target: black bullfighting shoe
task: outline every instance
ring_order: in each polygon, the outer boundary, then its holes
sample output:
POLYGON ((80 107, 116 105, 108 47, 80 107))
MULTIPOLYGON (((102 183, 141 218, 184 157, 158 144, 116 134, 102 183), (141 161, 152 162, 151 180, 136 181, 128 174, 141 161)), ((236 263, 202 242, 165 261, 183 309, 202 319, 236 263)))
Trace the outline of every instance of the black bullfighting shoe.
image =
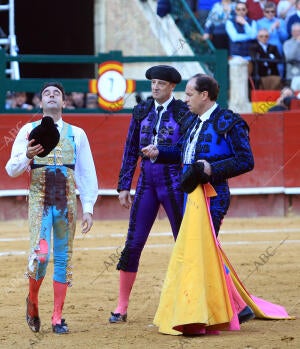
POLYGON ((40 320, 39 316, 35 316, 33 317, 29 315, 29 308, 34 307, 34 306, 29 300, 27 296, 26 301, 26 320, 29 327, 33 332, 39 332, 41 323, 40 320))
POLYGON ((52 331, 57 334, 65 334, 69 333, 69 329, 66 322, 65 323, 65 319, 61 319, 61 324, 52 325, 52 331))
POLYGON ((127 313, 126 313, 123 315, 122 315, 119 313, 115 313, 111 312, 111 317, 109 318, 109 322, 112 323, 117 323, 126 322, 127 320, 127 313))
POLYGON ((255 316, 254 312, 252 310, 249 306, 246 306, 238 315, 239 323, 241 324, 250 320, 254 318, 255 316))

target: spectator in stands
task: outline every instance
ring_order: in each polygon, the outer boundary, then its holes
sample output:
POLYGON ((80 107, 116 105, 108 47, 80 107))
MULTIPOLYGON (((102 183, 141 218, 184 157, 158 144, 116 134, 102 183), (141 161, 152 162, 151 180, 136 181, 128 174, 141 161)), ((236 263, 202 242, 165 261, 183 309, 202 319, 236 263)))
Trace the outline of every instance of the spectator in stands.
POLYGON ((295 4, 296 0, 280 0, 277 6, 277 17, 287 21, 288 18, 296 12, 295 4))
POLYGON ((32 105, 27 103, 27 93, 25 92, 15 92, 13 95, 13 99, 12 101, 11 108, 22 109, 30 110, 34 108, 33 107, 32 105))
MULTIPOLYGON (((283 55, 283 43, 288 37, 286 28, 286 24, 284 20, 276 17, 276 5, 270 1, 266 3, 264 10, 264 17, 257 21, 257 30, 263 29, 267 29, 270 35, 269 39, 269 43, 276 46, 280 54, 283 55)), ((281 77, 284 78, 284 64, 279 64, 278 66, 279 72, 281 77)))
POLYGON ((257 20, 263 17, 264 15, 263 11, 266 4, 269 1, 273 2, 276 5, 276 7, 279 2, 279 0, 242 0, 240 1, 245 2, 248 9, 248 17, 252 19, 257 20))
POLYGON ((39 109, 41 105, 41 100, 40 95, 39 93, 35 93, 32 98, 32 104, 34 109, 39 109))
MULTIPOLYGON (((7 91, 6 93, 5 108, 6 109, 10 109, 12 108, 13 100, 13 93, 11 91, 7 91)), ((0 49, 1 51, 1 46, 0 49)))
POLYGON ((215 3, 219 1, 217 0, 198 0, 198 10, 197 8, 198 15, 198 19, 200 23, 200 25, 204 28, 205 23, 207 19, 209 12, 212 8, 215 3))
POLYGON ((157 0, 157 14, 158 16, 163 17, 170 13, 171 11, 171 4, 170 0, 157 0))
POLYGON ((245 2, 248 10, 248 17, 254 20, 257 20, 263 17, 263 10, 267 0, 247 0, 241 2, 245 2))
POLYGON ((247 60, 251 59, 249 52, 250 45, 251 45, 256 37, 256 22, 253 20, 247 17, 247 8, 245 3, 238 1, 236 5, 235 10, 236 15, 234 19, 227 20, 225 25, 226 31, 229 37, 229 50, 230 56, 240 56, 247 60))
POLYGON ((222 1, 215 3, 209 13, 207 19, 205 23, 205 33, 203 37, 204 40, 211 39, 214 46, 219 49, 229 49, 229 39, 226 31, 225 26, 226 21, 233 18, 235 13, 234 10, 236 5, 230 0, 222 0, 222 1))
POLYGON ((300 22, 298 23, 294 23, 292 26, 292 37, 284 42, 283 47, 285 57, 286 61, 286 78, 287 82, 291 83, 293 78, 299 78, 300 80, 300 22))
POLYGON ((292 99, 296 98, 293 91, 290 87, 285 87, 281 90, 279 98, 276 100, 276 104, 273 107, 269 108, 268 112, 282 111, 287 110, 289 109, 290 105, 292 99))
POLYGON ((82 92, 72 92, 71 94, 73 106, 77 109, 78 108, 85 108, 86 104, 85 98, 85 94, 82 92))
POLYGON ((291 29, 293 24, 296 23, 300 23, 300 0, 296 0, 295 6, 296 10, 296 13, 290 16, 288 20, 287 21, 287 32, 289 37, 291 37, 291 29))
MULTIPOLYGON (((169 0, 157 0, 157 7, 156 12, 158 16, 163 17, 170 13, 172 8, 171 5, 171 1, 169 0)), ((193 13, 197 16, 197 7, 198 0, 186 0, 186 1, 193 13)))
POLYGON ((65 109, 75 109, 74 105, 73 104, 72 93, 66 93, 65 98, 65 109))
POLYGON ((281 85, 281 80, 277 66, 278 62, 277 60, 281 60, 283 58, 278 51, 276 46, 269 44, 269 34, 268 30, 264 29, 260 29, 257 35, 257 39, 250 48, 250 54, 252 59, 253 69, 253 77, 257 87, 261 89, 269 90, 280 89, 281 85))
POLYGON ((94 109, 99 108, 98 101, 98 96, 96 94, 92 93, 87 93, 86 98, 86 108, 89 109, 94 109))
POLYGON ((257 21, 257 30, 263 29, 267 29, 270 35, 269 39, 269 43, 273 45, 277 46, 279 53, 282 54, 283 50, 282 46, 284 41, 288 38, 285 21, 276 17, 276 5, 270 1, 266 3, 264 10, 264 17, 257 21))

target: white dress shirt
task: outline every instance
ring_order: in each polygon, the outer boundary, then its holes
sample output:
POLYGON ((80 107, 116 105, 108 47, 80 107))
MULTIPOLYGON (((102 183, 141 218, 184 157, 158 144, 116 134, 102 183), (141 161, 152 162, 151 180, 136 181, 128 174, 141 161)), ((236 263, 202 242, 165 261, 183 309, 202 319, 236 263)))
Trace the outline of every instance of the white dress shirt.
MULTIPOLYGON (((185 148, 183 163, 185 164, 189 164, 193 163, 196 145, 198 138, 200 132, 204 122, 209 119, 212 113, 217 107, 217 103, 214 104, 214 105, 203 114, 200 117, 198 114, 198 118, 200 118, 201 122, 193 137, 193 139, 190 139, 190 137, 188 137, 188 141, 185 148)), ((192 134, 194 130, 196 125, 195 125, 193 129, 191 131, 190 135, 192 134)))
MULTIPOLYGON (((76 156, 76 160, 74 174, 77 188, 80 194, 80 199, 84 213, 88 212, 92 214, 93 212, 93 207, 97 199, 98 193, 98 182, 94 163, 88 139, 84 130, 71 124, 74 137, 76 156)), ((32 129, 32 124, 28 123, 21 128, 13 144, 10 158, 5 167, 9 176, 16 177, 20 175, 26 171, 30 171, 30 165, 31 159, 28 159, 26 155, 28 141, 28 137, 32 129)), ((63 120, 59 119, 56 123, 58 127, 59 132, 61 132, 63 125, 63 120)))

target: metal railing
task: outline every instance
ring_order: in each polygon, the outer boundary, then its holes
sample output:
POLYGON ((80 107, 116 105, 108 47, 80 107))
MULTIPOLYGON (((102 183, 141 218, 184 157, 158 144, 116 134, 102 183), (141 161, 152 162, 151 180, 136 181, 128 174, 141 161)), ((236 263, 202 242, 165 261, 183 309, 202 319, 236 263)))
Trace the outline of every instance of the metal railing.
MULTIPOLYGON (((193 56, 123 56, 121 51, 111 51, 108 53, 100 53, 97 55, 25 55, 12 56, 7 54, 2 50, 0 50, 0 113, 15 113, 17 109, 5 109, 5 104, 7 91, 16 92, 24 91, 31 93, 35 93, 39 91, 41 86, 45 81, 53 80, 56 78, 45 75, 43 78, 20 78, 20 80, 13 80, 6 77, 5 70, 8 62, 17 61, 20 65, 25 63, 44 64, 48 63, 61 64, 72 64, 76 63, 83 64, 95 64, 95 67, 104 62, 113 60, 118 61, 124 64, 138 63, 142 63, 146 62, 153 63, 196 62, 203 64, 210 63, 214 68, 213 70, 214 76, 221 86, 218 102, 223 107, 227 107, 228 93, 228 75, 227 50, 216 50, 210 54, 197 55, 193 56)), ((63 84, 67 93, 75 91, 89 93, 89 86, 91 79, 79 79, 57 78, 63 84)), ((136 87, 135 92, 150 92, 149 80, 135 80, 136 87)), ((68 113, 93 112, 95 110, 79 109, 64 111, 68 113)), ((183 80, 180 84, 177 85, 175 91, 184 91, 187 80, 183 80)), ((118 113, 128 113, 132 109, 123 109, 118 113)), ((98 112, 108 113, 108 111, 98 108, 98 112)), ((29 111, 21 110, 25 113, 29 111)))
MULTIPOLYGON (((215 53, 216 49, 210 39, 204 40, 203 38, 204 30, 199 21, 185 0, 171 0, 171 13, 170 13, 185 39, 193 51, 195 55, 211 54, 215 53)), ((207 73, 214 73, 214 65, 209 60, 203 67, 207 73)))
POLYGON ((181 31, 187 42, 191 47, 195 54, 199 55, 202 54, 207 54, 215 52, 216 49, 210 40, 202 40, 201 37, 204 34, 204 30, 198 20, 185 0, 171 0, 171 14, 176 24, 181 31))

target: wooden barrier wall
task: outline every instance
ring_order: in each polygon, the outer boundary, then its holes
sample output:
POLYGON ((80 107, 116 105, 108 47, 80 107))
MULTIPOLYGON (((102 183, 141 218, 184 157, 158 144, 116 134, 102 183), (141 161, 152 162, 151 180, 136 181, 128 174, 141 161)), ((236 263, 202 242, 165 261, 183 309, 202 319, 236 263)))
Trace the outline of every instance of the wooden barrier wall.
MULTIPOLYGON (((255 160, 255 169, 251 172, 230 180, 230 185, 233 191, 232 203, 229 214, 235 216, 283 215, 290 214, 292 205, 292 213, 300 213, 299 197, 300 183, 300 143, 299 139, 300 121, 299 111, 291 111, 286 113, 276 112, 277 113, 243 115, 250 127, 250 138, 255 160), (254 194, 244 195, 237 195, 242 188, 247 188, 254 191, 254 194), (267 193, 270 188, 274 189, 276 193, 267 193)), ((88 135, 96 166, 100 189, 116 189, 125 140, 130 119, 130 115, 110 114, 65 114, 64 120, 84 129, 88 135)), ((5 171, 5 165, 10 155, 11 147, 14 139, 21 126, 30 121, 38 119, 38 115, 24 114, 2 114, 0 126, 0 191, 11 189, 28 189, 29 177, 27 173, 17 178, 10 178, 5 171)), ((116 197, 103 197, 97 203, 95 211, 98 218, 122 218, 128 216, 128 212, 124 213, 117 211, 114 203, 118 203, 116 197)), ((6 215, 5 208, 11 205, 18 205, 18 201, 24 201, 19 197, 8 198, 2 195, 0 205, 4 210, 0 216, 4 219, 14 218, 12 213, 6 215), (9 200, 14 203, 8 204, 9 200)))

